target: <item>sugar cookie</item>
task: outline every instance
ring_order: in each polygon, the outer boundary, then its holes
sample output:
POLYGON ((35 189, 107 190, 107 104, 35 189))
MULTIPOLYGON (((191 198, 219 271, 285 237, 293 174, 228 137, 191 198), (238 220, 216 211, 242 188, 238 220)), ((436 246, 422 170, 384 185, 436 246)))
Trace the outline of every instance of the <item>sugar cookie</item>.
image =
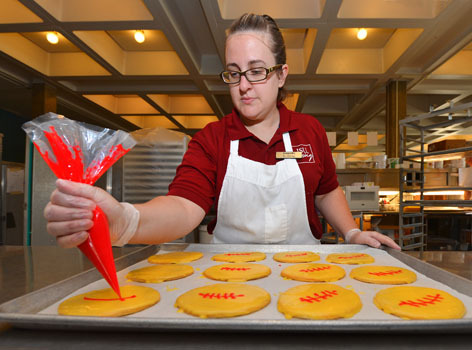
POLYGON ((231 253, 218 254, 212 257, 212 260, 216 261, 229 262, 251 262, 263 260, 266 258, 266 254, 259 252, 229 252, 231 253))
POLYGON ((326 319, 349 318, 356 314, 362 308, 362 304, 358 295, 354 292, 334 284, 303 284, 289 289, 281 294, 278 300, 278 309, 288 320, 293 317, 307 319, 326 319))
POLYGON ((312 262, 320 260, 320 256, 318 254, 308 251, 291 251, 287 252, 282 252, 274 254, 273 259, 276 261, 286 263, 301 263, 312 262))
POLYGON ((282 270, 281 275, 283 277, 288 278, 293 280, 309 282, 332 282, 341 279, 346 275, 344 269, 338 266, 330 264, 308 263, 303 263, 289 266, 282 270))
POLYGON ((176 301, 175 306, 186 313, 203 318, 219 318, 239 316, 251 313, 261 309, 270 303, 271 298, 269 293, 257 286, 247 284, 227 283, 222 283, 196 288, 191 290, 178 297, 176 301))
POLYGON ((157 265, 145 267, 131 271, 126 275, 126 278, 133 281, 145 283, 160 283, 164 281, 176 280, 193 274, 194 270, 192 266, 180 264, 161 264, 157 265))
POLYGON ((128 315, 145 309, 159 302, 160 298, 159 292, 149 287, 129 285, 120 287, 120 291, 123 299, 121 301, 111 288, 97 290, 74 296, 62 302, 58 308, 58 313, 61 315, 86 316, 95 316, 112 317, 128 315))
POLYGON ((236 282, 242 282, 250 280, 258 279, 270 275, 271 269, 266 266, 261 264, 247 263, 230 263, 228 264, 224 264, 213 266, 205 270, 203 273, 205 277, 215 280, 223 281, 236 282))
POLYGON ((350 272, 350 277, 366 283, 383 284, 406 284, 414 282, 417 278, 414 272, 404 268, 392 266, 364 266, 355 268, 350 272))
POLYGON ((199 259, 204 255, 200 252, 170 252, 172 253, 167 253, 154 255, 149 257, 148 259, 148 263, 163 264, 188 263, 199 259))
POLYGON ((387 313, 406 319, 419 319, 423 320, 430 319, 448 319, 461 318, 465 315, 466 311, 465 307, 462 301, 446 292, 441 290, 430 288, 411 286, 398 286, 381 290, 375 296, 373 301, 378 308, 387 313))
POLYGON ((375 260, 371 255, 363 253, 358 253, 352 252, 354 253, 336 253, 330 254, 326 257, 326 261, 329 262, 341 264, 366 264, 375 262, 375 260))

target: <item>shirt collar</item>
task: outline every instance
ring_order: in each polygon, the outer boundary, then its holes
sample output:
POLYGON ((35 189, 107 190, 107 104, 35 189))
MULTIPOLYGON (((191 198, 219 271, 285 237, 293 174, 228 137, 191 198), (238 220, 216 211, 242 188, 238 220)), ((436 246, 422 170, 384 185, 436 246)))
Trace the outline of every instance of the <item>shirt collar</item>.
MULTIPOLYGON (((234 107, 230 116, 229 129, 228 129, 230 140, 238 140, 246 138, 253 137, 253 134, 246 129, 240 118, 238 111, 234 107)), ((298 126, 293 122, 292 113, 283 103, 279 102, 277 105, 280 115, 280 123, 279 127, 276 132, 276 135, 281 135, 286 132, 292 131, 298 129, 298 126)))

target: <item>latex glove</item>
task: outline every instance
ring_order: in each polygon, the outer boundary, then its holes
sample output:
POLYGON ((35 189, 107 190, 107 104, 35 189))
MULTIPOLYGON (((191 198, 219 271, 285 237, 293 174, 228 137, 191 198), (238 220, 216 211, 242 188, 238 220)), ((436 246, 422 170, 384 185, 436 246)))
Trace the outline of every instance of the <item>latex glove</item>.
POLYGON ((345 238, 346 243, 355 244, 365 244, 375 248, 380 248, 381 244, 383 244, 394 249, 401 250, 401 248, 389 237, 385 235, 375 231, 362 231, 359 229, 352 229, 346 233, 345 238))
POLYGON ((46 206, 44 210, 44 216, 48 222, 47 227, 47 231, 56 238, 58 245, 65 248, 75 247, 79 245, 87 239, 88 235, 87 231, 93 226, 92 213, 96 206, 99 205, 107 217, 109 225, 112 244, 117 243, 120 245, 126 244, 136 231, 139 220, 139 213, 133 206, 128 203, 120 203, 116 200, 108 193, 100 188, 85 184, 60 179, 56 181, 56 187, 51 196, 50 201, 46 206))

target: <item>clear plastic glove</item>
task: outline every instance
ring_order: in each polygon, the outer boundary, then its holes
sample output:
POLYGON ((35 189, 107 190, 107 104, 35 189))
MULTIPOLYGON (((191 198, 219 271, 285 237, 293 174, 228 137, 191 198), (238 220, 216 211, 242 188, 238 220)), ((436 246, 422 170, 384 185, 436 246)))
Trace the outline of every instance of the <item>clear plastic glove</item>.
POLYGON ((44 216, 48 222, 47 226, 47 230, 51 235, 55 237, 59 246, 66 248, 76 247, 86 240, 88 236, 87 232, 93 225, 92 216, 92 212, 97 205, 101 208, 107 217, 110 231, 111 241, 113 245, 124 245, 129 241, 136 231, 139 221, 139 213, 136 208, 128 203, 121 203, 116 200, 108 193, 100 188, 85 184, 60 179, 56 181, 56 187, 51 196, 50 201, 44 209, 44 216))
POLYGON ((354 229, 346 233, 345 239, 347 243, 352 244, 365 244, 375 248, 379 248, 382 244, 397 250, 401 250, 401 248, 389 237, 385 235, 375 231, 362 231, 358 229, 354 229))

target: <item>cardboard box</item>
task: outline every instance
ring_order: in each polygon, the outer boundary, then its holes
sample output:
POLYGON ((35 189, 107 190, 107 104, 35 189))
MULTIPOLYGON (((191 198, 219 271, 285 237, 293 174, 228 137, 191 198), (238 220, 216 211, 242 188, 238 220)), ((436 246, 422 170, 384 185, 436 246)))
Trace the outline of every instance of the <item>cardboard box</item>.
POLYGON ((428 152, 431 152, 445 150, 457 148, 466 147, 466 140, 464 139, 454 139, 452 140, 445 140, 433 143, 428 145, 428 152))

